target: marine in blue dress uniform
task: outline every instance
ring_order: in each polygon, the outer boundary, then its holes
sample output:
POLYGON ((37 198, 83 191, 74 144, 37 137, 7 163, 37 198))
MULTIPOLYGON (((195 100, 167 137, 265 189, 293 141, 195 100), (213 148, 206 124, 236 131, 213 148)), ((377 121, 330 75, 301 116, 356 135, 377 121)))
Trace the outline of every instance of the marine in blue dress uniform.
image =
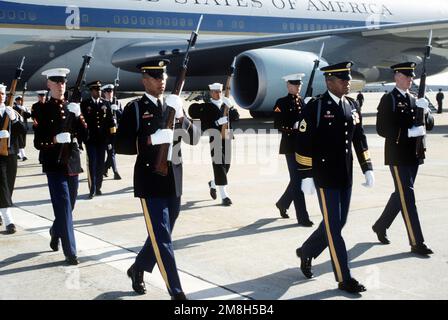
POLYGON ((182 160, 180 146, 181 139, 191 144, 197 142, 200 136, 200 132, 187 117, 184 117, 181 100, 178 96, 170 95, 165 98, 164 94, 167 76, 165 69, 170 60, 161 60, 147 63, 139 66, 142 73, 142 81, 145 88, 145 94, 139 99, 132 101, 125 107, 116 136, 116 150, 118 154, 138 154, 134 168, 134 196, 140 198, 149 236, 136 258, 135 263, 128 269, 128 275, 131 279, 134 291, 140 294, 145 294, 146 290, 143 278, 144 271, 151 272, 157 263, 172 299, 186 299, 180 281, 176 265, 171 235, 176 220, 179 214, 182 189, 182 160), (154 167, 160 144, 172 144, 172 155, 168 163, 168 176, 163 176, 154 172, 154 167), (175 130, 163 129, 170 107, 176 110, 175 130))
POLYGON ((46 173, 55 219, 50 230, 51 239, 50 246, 54 251, 59 251, 59 238, 61 241, 64 255, 68 264, 75 265, 79 263, 77 257, 76 243, 74 234, 72 213, 74 209, 78 190, 78 176, 82 171, 79 150, 77 141, 86 139, 87 133, 87 125, 81 113, 79 104, 73 103, 67 104, 64 98, 66 87, 66 76, 71 70, 64 68, 45 70, 42 74, 47 77, 47 85, 51 93, 51 98, 34 112, 34 147, 40 151, 40 156, 43 172, 46 173))
POLYGON ((352 293, 357 293, 365 291, 365 287, 353 278, 350 273, 345 243, 342 237, 341 232, 347 220, 352 190, 352 174, 353 168, 352 143, 355 149, 358 160, 366 179, 365 186, 373 186, 374 178, 366 137, 363 130, 361 114, 356 101, 346 96, 350 90, 351 70, 352 62, 341 63, 321 68, 324 73, 328 90, 323 94, 312 99, 305 107, 298 129, 296 148, 296 158, 299 168, 299 172, 303 178, 302 187, 305 193, 310 193, 316 185, 320 207, 323 217, 323 221, 315 231, 296 252, 301 260, 301 269, 305 276, 309 278, 313 276, 311 268, 312 258, 316 258, 327 246, 329 249, 334 273, 339 289, 352 293))
POLYGON ((302 179, 298 171, 297 163, 295 159, 295 141, 297 128, 294 128, 294 124, 298 122, 304 106, 303 98, 300 95, 303 73, 299 74, 294 74, 283 77, 287 84, 288 95, 277 100, 274 109, 274 128, 280 131, 282 134, 279 153, 285 155, 290 178, 287 188, 275 205, 280 210, 280 215, 284 218, 289 218, 287 211, 292 201, 294 204, 297 220, 299 225, 310 227, 314 224, 310 219, 306 207, 305 198, 303 192, 300 187, 302 179))
POLYGON ((88 173, 89 199, 91 199, 96 195, 102 195, 102 190, 103 176, 105 168, 105 161, 107 146, 112 143, 113 137, 116 132, 116 127, 109 102, 101 98, 101 87, 102 85, 100 81, 94 81, 88 84, 91 93, 91 97, 81 102, 81 110, 89 129, 88 137, 85 143, 87 152, 88 164, 88 173))
POLYGON ((429 110, 429 103, 425 98, 417 99, 409 90, 412 84, 412 80, 415 75, 414 71, 416 64, 412 62, 406 62, 392 66, 396 87, 389 93, 384 95, 379 103, 376 126, 378 134, 385 138, 385 164, 389 166, 394 182, 395 190, 391 195, 387 204, 381 216, 372 227, 381 243, 390 244, 386 231, 391 225, 397 215, 401 210, 412 251, 420 255, 426 255, 434 253, 424 243, 424 239, 415 202, 414 185, 419 166, 424 161, 425 155, 424 145, 418 143, 418 139, 423 139, 427 130, 432 130, 435 121, 429 110), (424 110, 424 125, 416 124, 416 115, 419 107, 424 110))
POLYGON ((229 108, 233 107, 230 99, 222 96, 223 85, 220 83, 214 83, 209 85, 210 93, 210 102, 200 103, 195 103, 190 106, 189 111, 190 116, 194 119, 200 119, 201 123, 201 130, 208 133, 210 137, 209 139, 211 154, 214 179, 208 182, 211 198, 217 199, 216 189, 218 189, 222 201, 222 205, 227 206, 233 205, 229 196, 227 188, 228 184, 228 173, 230 169, 231 161, 231 142, 233 138, 231 130, 231 123, 237 119, 237 114, 230 109, 229 116, 224 116, 224 108, 227 104, 229 108), (224 124, 228 124, 228 134, 222 136, 221 131, 224 124))
POLYGON ((4 102, 6 97, 6 86, 0 84, 0 139, 8 139, 7 154, 0 155, 0 225, 5 224, 7 234, 12 234, 16 232, 16 228, 12 214, 10 209, 13 205, 12 198, 17 171, 17 156, 19 149, 19 137, 27 132, 24 125, 19 119, 19 115, 11 107, 5 106, 4 102), (2 129, 7 118, 9 118, 11 124, 10 129, 2 130, 2 129))

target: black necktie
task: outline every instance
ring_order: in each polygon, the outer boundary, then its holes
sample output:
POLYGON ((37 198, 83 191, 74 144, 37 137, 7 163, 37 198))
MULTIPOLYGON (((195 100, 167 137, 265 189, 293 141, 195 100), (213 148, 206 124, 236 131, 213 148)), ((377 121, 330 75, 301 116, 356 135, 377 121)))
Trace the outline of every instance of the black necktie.
POLYGON ((164 111, 163 105, 160 99, 157 99, 157 103, 158 109, 159 107, 162 112, 164 111))

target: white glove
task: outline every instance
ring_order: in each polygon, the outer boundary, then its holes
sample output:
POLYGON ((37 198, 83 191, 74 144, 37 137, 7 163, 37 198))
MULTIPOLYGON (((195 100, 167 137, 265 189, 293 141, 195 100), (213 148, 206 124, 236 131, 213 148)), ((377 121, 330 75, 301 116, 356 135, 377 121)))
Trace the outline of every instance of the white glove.
POLYGON ((408 136, 409 138, 423 136, 426 134, 426 131, 424 126, 417 126, 419 127, 413 126, 412 128, 408 129, 408 136))
POLYGON ((420 98, 416 101, 416 105, 419 109, 420 108, 424 109, 424 114, 430 113, 429 112, 429 101, 424 98, 420 98))
POLYGON ((375 180, 374 174, 372 170, 367 170, 369 171, 366 171, 364 175, 365 175, 365 183, 361 184, 366 187, 371 188, 374 186, 375 180))
POLYGON ((175 114, 176 119, 182 118, 184 115, 182 106, 183 104, 182 100, 179 96, 172 94, 167 96, 165 101, 166 105, 176 110, 176 116, 175 114))
POLYGON ((68 110, 72 113, 74 113, 75 117, 79 117, 81 113, 80 104, 76 103, 69 103, 67 106, 68 110))
POLYGON ((306 97, 304 100, 305 105, 313 98, 311 97, 306 97))
POLYGON ((315 194, 316 191, 314 183, 313 178, 306 178, 302 180, 301 188, 304 194, 311 195, 315 194))
POLYGON ((108 144, 107 146, 107 150, 112 150, 112 144, 108 144))
POLYGON ((70 143, 71 141, 71 134, 68 132, 64 132, 57 134, 55 137, 56 143, 60 143, 61 144, 66 143, 70 143))
POLYGON ((23 111, 26 111, 26 107, 22 105, 17 105, 18 108, 23 111))
POLYGON ((5 110, 5 111, 8 115, 11 121, 15 121, 17 117, 15 112, 12 107, 7 106, 5 110))
POLYGON ((298 121, 294 123, 293 128, 294 129, 298 129, 299 127, 299 123, 301 122, 298 121))
POLYGON ((161 144, 172 143, 173 141, 173 130, 169 129, 158 129, 155 133, 151 135, 151 141, 152 145, 157 145, 161 144))
POLYGON ((9 131, 7 130, 0 130, 0 138, 9 138, 10 136, 9 131))
POLYGON ((113 111, 117 111, 119 108, 117 104, 112 104, 111 107, 112 112, 113 111))
POLYGON ((228 117, 224 116, 226 117, 222 117, 220 118, 216 121, 215 122, 216 125, 222 125, 228 123, 228 117))
POLYGON ((230 108, 234 105, 233 101, 231 99, 226 97, 222 97, 222 99, 223 103, 229 107, 230 108))

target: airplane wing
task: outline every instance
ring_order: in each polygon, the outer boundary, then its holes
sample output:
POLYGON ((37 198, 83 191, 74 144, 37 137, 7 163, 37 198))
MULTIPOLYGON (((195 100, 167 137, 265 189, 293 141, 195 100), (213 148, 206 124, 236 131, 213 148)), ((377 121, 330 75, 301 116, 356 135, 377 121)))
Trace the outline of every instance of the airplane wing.
MULTIPOLYGON (((416 47, 421 46, 422 39, 427 39, 429 30, 433 29, 433 47, 445 49, 448 47, 448 19, 442 20, 424 21, 409 23, 404 23, 381 25, 369 25, 361 27, 315 31, 246 38, 212 41, 201 41, 200 36, 196 46, 190 53, 189 75, 222 75, 231 63, 234 57, 245 51, 259 48, 277 46, 330 36, 347 39, 362 38, 368 41, 383 41, 397 39, 417 42, 416 47)), ((137 73, 136 65, 149 60, 164 58, 170 59, 171 63, 168 72, 178 70, 186 45, 186 41, 171 41, 167 42, 142 42, 131 44, 116 51, 112 57, 112 64, 125 70, 137 73)))

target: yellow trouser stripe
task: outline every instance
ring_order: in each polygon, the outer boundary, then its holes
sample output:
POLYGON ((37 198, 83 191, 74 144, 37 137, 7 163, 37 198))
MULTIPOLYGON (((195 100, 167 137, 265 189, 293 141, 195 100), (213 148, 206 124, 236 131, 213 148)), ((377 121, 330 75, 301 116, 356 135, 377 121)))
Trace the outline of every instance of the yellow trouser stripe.
POLYGON ((412 245, 416 245, 416 242, 413 230, 408 211, 403 189, 398 170, 398 166, 394 166, 394 172, 396 177, 395 177, 397 182, 400 199, 402 206, 402 210, 404 217, 406 226, 410 237, 411 243, 412 245))
POLYGON ((330 228, 328 216, 328 212, 326 202, 324 191, 321 187, 319 190, 321 195, 322 206, 324 218, 324 222, 327 234, 329 249, 330 247, 330 253, 333 259, 334 265, 335 265, 338 282, 342 282, 343 280, 341 269, 339 262, 334 245, 330 228))
POLYGON ((153 248, 158 266, 161 274, 165 282, 167 287, 171 289, 163 262, 158 245, 157 244, 156 238, 151 221, 148 208, 146 203, 146 199, 142 198, 141 197, 141 201, 144 215, 147 229, 153 248))
POLYGON ((301 155, 297 153, 295 153, 295 155, 297 163, 301 164, 302 165, 312 167, 312 158, 301 155))

